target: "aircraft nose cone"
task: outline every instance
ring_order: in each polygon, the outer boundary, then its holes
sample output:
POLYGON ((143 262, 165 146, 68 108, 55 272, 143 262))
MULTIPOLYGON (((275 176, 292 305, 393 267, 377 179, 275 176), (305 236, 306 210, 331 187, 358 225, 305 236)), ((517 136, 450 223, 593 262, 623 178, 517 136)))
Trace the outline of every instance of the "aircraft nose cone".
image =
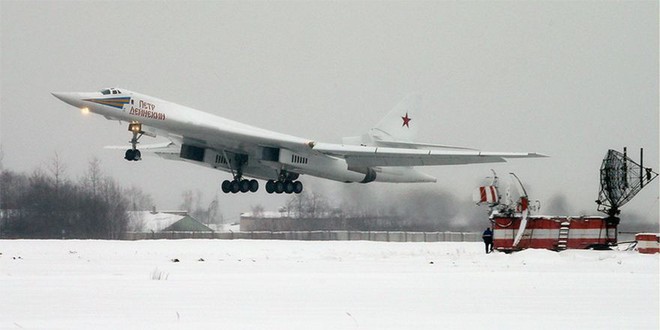
POLYGON ((78 97, 77 93, 63 92, 51 92, 52 95, 57 98, 64 102, 74 106, 78 107, 81 105, 81 101, 80 97, 78 97))

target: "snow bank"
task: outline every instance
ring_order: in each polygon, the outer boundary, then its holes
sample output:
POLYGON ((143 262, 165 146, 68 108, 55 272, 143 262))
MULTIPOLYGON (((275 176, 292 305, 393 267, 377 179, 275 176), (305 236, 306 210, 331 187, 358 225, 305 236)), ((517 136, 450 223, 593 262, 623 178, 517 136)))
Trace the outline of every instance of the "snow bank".
POLYGON ((396 243, 353 241, 251 241, 247 240, 107 241, 48 241, 19 240, 0 242, 0 328, 116 328, 329 329, 422 329, 487 327, 512 329, 599 328, 659 329, 659 256, 620 251, 587 251, 569 250, 560 253, 542 250, 528 250, 513 254, 484 254, 482 243, 396 243))

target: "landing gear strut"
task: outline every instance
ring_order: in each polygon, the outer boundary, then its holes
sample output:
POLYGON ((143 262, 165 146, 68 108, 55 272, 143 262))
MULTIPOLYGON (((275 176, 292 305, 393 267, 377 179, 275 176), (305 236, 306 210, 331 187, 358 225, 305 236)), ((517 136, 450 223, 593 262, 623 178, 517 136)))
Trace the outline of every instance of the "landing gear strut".
MULTIPOLYGON (((234 176, 234 180, 230 181, 228 180, 223 181, 221 186, 223 193, 232 193, 234 194, 240 192, 244 193, 249 192, 254 192, 258 191, 259 185, 257 180, 251 180, 243 179, 242 172, 243 167, 247 162, 247 155, 236 155, 234 158, 236 166, 235 170, 231 161, 227 161, 234 176)), ((224 153, 225 159, 229 159, 226 153, 224 153)))
POLYGON ((131 161, 137 161, 141 160, 141 153, 136 147, 139 142, 138 141, 144 133, 141 128, 141 123, 130 123, 128 129, 133 134, 132 138, 129 142, 131 143, 131 149, 126 150, 124 159, 131 161))

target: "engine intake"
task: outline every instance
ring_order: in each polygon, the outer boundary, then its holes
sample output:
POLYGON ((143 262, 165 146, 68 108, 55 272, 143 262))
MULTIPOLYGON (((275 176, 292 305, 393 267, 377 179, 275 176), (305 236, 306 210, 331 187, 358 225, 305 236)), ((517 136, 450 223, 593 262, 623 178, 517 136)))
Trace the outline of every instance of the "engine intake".
POLYGON ((377 175, 376 171, 372 168, 368 167, 351 167, 349 166, 348 170, 359 173, 366 174, 365 175, 364 179, 359 183, 367 183, 372 182, 376 180, 377 175))
POLYGON ((204 160, 205 149, 203 148, 198 147, 190 145, 183 144, 181 147, 180 156, 182 158, 197 161, 203 162, 204 160))
POLYGON ((367 168, 367 172, 364 179, 360 182, 363 183, 367 183, 372 182, 376 180, 377 175, 375 170, 371 168, 367 168))

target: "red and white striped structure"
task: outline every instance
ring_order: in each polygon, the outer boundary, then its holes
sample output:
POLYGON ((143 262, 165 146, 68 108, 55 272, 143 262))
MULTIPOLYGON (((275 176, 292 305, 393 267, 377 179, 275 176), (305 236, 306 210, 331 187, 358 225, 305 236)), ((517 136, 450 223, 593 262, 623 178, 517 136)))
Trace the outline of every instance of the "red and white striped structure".
POLYGON ((543 216, 529 216, 521 239, 514 247, 514 239, 519 230, 522 218, 521 213, 510 216, 498 214, 493 214, 491 218, 494 239, 493 244, 495 249, 502 251, 511 251, 529 248, 535 248, 555 250, 597 248, 617 245, 617 231, 618 219, 595 216, 577 217, 543 216))
POLYGON ((635 236, 637 243, 637 249, 639 253, 649 254, 660 253, 660 234, 654 233, 640 233, 635 236))
POLYGON ((498 192, 496 186, 491 185, 489 186, 482 186, 476 189, 473 193, 473 201, 478 204, 484 203, 495 204, 499 202, 498 192))

